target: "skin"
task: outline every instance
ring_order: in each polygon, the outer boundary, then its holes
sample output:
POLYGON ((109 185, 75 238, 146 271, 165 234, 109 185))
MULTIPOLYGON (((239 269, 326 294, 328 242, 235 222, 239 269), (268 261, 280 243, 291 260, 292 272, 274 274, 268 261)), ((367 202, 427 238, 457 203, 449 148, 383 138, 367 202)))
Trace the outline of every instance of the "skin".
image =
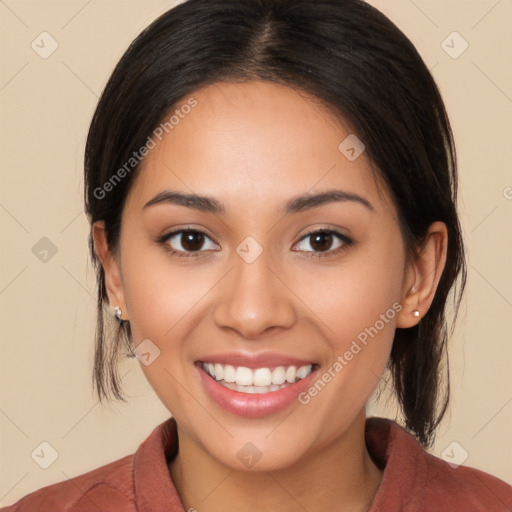
MULTIPOLYGON (((396 327, 408 328, 420 321, 411 314, 417 308, 422 318, 430 306, 446 260, 447 230, 442 222, 433 223, 420 255, 408 262, 396 210, 384 185, 374 179, 365 153, 351 163, 337 148, 351 132, 345 121, 336 119, 315 100, 288 87, 266 82, 215 84, 192 94, 199 103, 147 156, 129 194, 123 211, 119 253, 109 251, 102 221, 93 225, 94 244, 104 267, 110 304, 121 308, 132 329, 135 346, 148 337, 162 352, 149 366, 140 365, 157 395, 176 419, 181 448, 168 469, 187 511, 191 506, 201 511, 277 509, 283 511, 368 510, 383 476, 370 457, 364 442, 365 406, 388 362, 396 327), (401 303, 402 309, 306 406, 297 401, 285 410, 260 418, 244 418, 224 410, 208 397, 193 362, 208 354, 237 351, 256 353, 270 351, 318 362, 322 375, 338 356, 344 354, 359 333, 376 322, 394 303, 401 303), (286 201, 300 194, 322 192, 337 188, 362 196, 373 205, 374 212, 355 201, 333 202, 284 217, 280 209, 286 201), (213 214, 170 203, 142 209, 149 200, 165 189, 212 197, 223 203, 226 212, 213 214), (154 240, 174 229, 199 228, 209 235, 190 258, 173 256, 154 240), (355 243, 333 255, 344 242, 334 236, 323 251, 307 233, 319 228, 332 229, 350 237, 355 243), (264 252, 250 265, 235 250, 248 235, 257 240, 264 252), (250 440, 263 455, 251 469, 244 466, 236 453, 250 440)), ((189 247, 180 235, 166 241, 167 246, 179 251, 189 247)))

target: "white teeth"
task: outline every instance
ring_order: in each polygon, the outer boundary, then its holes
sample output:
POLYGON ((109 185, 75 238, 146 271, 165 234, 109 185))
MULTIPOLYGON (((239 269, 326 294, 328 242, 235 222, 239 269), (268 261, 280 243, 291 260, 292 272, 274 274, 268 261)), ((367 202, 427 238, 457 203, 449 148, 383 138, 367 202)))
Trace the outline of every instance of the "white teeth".
POLYGON ((230 383, 234 383, 236 380, 236 370, 234 367, 230 365, 226 365, 225 367, 224 365, 224 374, 223 372, 224 381, 230 383))
POLYGON ((296 368, 295 366, 291 366, 286 369, 286 381, 290 383, 291 383, 295 382, 296 372, 296 368))
POLYGON ((298 369, 296 373, 296 374, 299 379, 303 379, 304 378, 311 372, 312 366, 313 365, 306 365, 308 366, 303 366, 298 369))
POLYGON ((237 390, 239 386, 251 387, 251 390, 245 390, 243 391, 254 393, 261 393, 276 390, 286 386, 304 378, 311 373, 313 365, 305 365, 298 368, 294 366, 285 367, 281 366, 276 367, 272 370, 269 368, 258 368, 253 370, 247 367, 235 367, 231 365, 224 365, 217 363, 203 363, 203 367, 205 371, 222 384, 233 384, 225 387, 237 390))
POLYGON ((225 381, 221 381, 218 383, 229 389, 249 394, 259 394, 264 393, 273 392, 288 386, 290 384, 284 384, 280 386, 276 385, 264 386, 240 386, 235 383, 226 383, 225 381))
POLYGON ((260 368, 255 370, 252 379, 252 384, 255 386, 270 386, 272 383, 271 373, 270 369, 266 368, 260 368))
MULTIPOLYGON (((236 371, 236 377, 235 382, 236 380, 237 385, 244 385, 248 386, 253 385, 253 374, 252 370, 246 367, 238 367, 236 371)), ((216 375, 216 380, 222 380, 217 378, 217 372, 216 375)))
POLYGON ((285 368, 281 366, 279 366, 272 371, 272 375, 271 380, 272 380, 272 384, 276 385, 280 385, 284 383, 286 379, 286 375, 285 368))
POLYGON ((216 380, 222 380, 223 378, 223 366, 217 363, 214 366, 216 380))

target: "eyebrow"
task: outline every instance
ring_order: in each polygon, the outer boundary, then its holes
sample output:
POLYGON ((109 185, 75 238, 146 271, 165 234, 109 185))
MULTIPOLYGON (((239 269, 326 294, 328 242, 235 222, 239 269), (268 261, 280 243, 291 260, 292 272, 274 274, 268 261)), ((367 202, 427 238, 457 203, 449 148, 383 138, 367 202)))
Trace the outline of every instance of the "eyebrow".
MULTIPOLYGON (((316 194, 311 194, 307 193, 294 197, 287 201, 282 209, 283 215, 289 215, 307 210, 316 208, 334 202, 354 202, 362 205, 375 214, 374 206, 365 198, 355 193, 339 190, 330 190, 316 194)), ((183 206, 205 212, 225 214, 226 210, 223 204, 214 198, 206 196, 199 196, 195 194, 188 194, 175 191, 166 190, 159 193, 144 205, 143 209, 160 204, 167 204, 183 206)))

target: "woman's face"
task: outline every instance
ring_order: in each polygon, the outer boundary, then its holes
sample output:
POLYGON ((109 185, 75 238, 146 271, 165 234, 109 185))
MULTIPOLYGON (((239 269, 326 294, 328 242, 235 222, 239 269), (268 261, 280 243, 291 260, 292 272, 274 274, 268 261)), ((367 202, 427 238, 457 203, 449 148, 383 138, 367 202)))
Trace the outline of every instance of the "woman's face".
POLYGON ((255 469, 269 470, 286 467, 331 445, 364 420, 365 403, 381 377, 390 353, 401 300, 411 283, 397 213, 384 186, 378 189, 363 149, 350 135, 323 106, 292 89, 265 81, 233 84, 216 84, 192 94, 196 102, 149 153, 128 197, 123 213, 120 246, 121 287, 110 303, 123 305, 123 317, 130 319, 135 345, 140 347, 142 369, 158 396, 177 420, 181 434, 218 461, 232 468, 249 468, 256 459, 255 469), (166 192, 190 195, 193 200, 179 204, 169 200, 146 204, 166 192), (292 367, 303 367, 296 382, 272 392, 265 384, 297 379, 292 367), (253 393, 220 379, 221 370, 227 380, 238 379, 238 385, 261 384, 253 393), (339 197, 308 202, 303 199, 338 190, 339 197), (206 234, 178 233, 158 242, 172 231, 197 230, 206 234), (211 364, 217 378, 206 375, 202 362, 211 364))

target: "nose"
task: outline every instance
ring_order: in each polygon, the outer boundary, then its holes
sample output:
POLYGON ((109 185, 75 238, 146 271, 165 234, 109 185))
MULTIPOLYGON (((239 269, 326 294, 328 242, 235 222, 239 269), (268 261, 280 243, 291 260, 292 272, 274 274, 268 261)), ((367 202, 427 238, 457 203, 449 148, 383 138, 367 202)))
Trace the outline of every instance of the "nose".
POLYGON ((286 282, 286 278, 279 275, 279 269, 268 260, 265 250, 255 261, 249 263, 235 253, 233 260, 234 267, 221 282, 218 287, 216 304, 213 317, 216 325, 222 329, 235 331, 238 336, 244 339, 251 340, 259 339, 272 331, 280 329, 289 329, 296 320, 296 312, 291 284, 286 282))

